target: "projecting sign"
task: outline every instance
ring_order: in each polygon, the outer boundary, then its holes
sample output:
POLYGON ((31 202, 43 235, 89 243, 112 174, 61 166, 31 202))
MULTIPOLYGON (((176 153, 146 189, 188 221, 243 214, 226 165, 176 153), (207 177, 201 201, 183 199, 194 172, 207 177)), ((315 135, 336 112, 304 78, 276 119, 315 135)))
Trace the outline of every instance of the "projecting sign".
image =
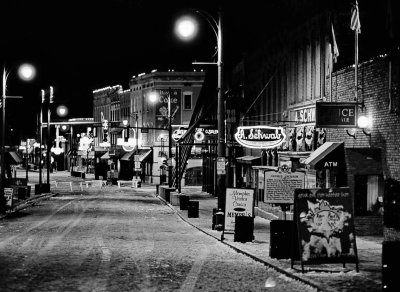
POLYGON ((278 146, 283 143, 286 137, 285 130, 281 127, 259 126, 239 126, 235 134, 235 138, 238 143, 245 147, 250 148, 260 148, 264 149, 273 148, 278 146))
POLYGON ((323 128, 351 128, 356 127, 357 115, 357 103, 329 102, 316 102, 316 127, 323 128))

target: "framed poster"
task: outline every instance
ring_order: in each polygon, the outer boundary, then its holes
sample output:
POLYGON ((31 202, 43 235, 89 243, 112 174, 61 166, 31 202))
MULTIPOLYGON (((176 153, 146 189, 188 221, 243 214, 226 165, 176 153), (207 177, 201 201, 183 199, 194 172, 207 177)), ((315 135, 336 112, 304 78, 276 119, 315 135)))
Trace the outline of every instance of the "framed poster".
POLYGON ((231 188, 227 188, 226 191, 225 216, 225 222, 224 226, 225 231, 234 231, 235 227, 235 220, 236 216, 241 216, 254 217, 254 189, 231 188))
POLYGON ((303 271, 303 264, 330 263, 344 263, 349 262, 356 263, 358 268, 358 262, 354 224, 354 217, 352 205, 352 198, 349 188, 338 188, 334 189, 296 189, 294 199, 295 220, 297 224, 300 252, 300 258, 303 271))

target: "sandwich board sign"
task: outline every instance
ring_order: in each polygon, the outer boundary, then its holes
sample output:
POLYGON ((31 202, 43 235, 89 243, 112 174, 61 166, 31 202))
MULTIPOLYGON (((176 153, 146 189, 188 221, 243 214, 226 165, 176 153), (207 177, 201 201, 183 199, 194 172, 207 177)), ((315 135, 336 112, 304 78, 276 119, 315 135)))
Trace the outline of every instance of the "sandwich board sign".
POLYGON ((225 225, 224 229, 229 232, 233 232, 235 228, 235 218, 238 216, 254 217, 254 189, 231 188, 227 188, 226 191, 225 216, 225 225))
POLYGON ((355 263, 357 272, 358 272, 358 261, 354 223, 354 217, 352 205, 352 198, 350 190, 347 186, 346 188, 323 189, 296 189, 294 199, 294 214, 297 227, 300 255, 302 270, 304 272, 304 264, 333 263, 355 263))

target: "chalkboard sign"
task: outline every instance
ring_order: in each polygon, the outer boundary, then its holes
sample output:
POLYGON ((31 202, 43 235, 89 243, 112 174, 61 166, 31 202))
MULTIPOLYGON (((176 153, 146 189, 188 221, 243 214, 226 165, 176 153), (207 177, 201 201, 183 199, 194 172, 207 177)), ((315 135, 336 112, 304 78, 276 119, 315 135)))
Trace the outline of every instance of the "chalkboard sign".
POLYGON ((337 188, 335 189, 296 189, 294 199, 295 218, 297 225, 301 262, 303 271, 303 264, 330 263, 356 263, 358 272, 358 262, 354 224, 354 216, 352 206, 352 199, 349 188, 337 188))

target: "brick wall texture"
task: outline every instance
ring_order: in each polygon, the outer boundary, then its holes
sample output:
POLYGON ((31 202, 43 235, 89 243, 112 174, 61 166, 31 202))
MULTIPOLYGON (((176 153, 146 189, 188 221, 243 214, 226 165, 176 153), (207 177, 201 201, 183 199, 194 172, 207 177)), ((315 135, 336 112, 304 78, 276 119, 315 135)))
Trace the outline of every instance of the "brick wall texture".
MULTIPOLYGON (((327 129, 327 141, 345 141, 345 147, 352 148, 362 148, 364 147, 381 149, 383 173, 385 177, 400 180, 400 111, 399 104, 400 98, 398 92, 399 84, 398 71, 394 70, 399 67, 399 62, 392 62, 391 91, 391 103, 389 97, 389 59, 383 56, 367 62, 360 64, 358 72, 358 102, 364 101, 364 112, 368 117, 372 118, 372 126, 365 131, 372 134, 369 136, 365 135, 361 129, 346 129, 351 133, 355 133, 356 139, 347 134, 345 129, 327 129), (390 102, 392 106, 390 110, 390 102)), ((352 67, 335 72, 332 76, 332 102, 355 101, 354 68, 352 67)), ((327 88, 329 92, 329 79, 327 79, 327 88)), ((328 91, 328 99, 330 99, 328 91)))

